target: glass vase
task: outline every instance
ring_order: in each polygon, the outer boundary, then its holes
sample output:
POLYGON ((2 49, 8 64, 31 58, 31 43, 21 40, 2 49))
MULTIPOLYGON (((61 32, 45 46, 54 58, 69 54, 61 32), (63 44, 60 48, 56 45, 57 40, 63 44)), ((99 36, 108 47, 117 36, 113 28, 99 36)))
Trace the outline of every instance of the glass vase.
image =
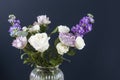
POLYGON ((30 80, 64 80, 64 76, 63 72, 59 69, 59 66, 53 67, 45 67, 37 66, 37 67, 33 69, 30 75, 30 80))

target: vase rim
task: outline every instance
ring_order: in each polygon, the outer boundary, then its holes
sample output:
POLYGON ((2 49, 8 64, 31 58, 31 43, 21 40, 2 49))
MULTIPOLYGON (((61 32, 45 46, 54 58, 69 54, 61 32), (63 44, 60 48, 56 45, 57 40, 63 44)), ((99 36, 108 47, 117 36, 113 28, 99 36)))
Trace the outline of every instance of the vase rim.
POLYGON ((55 66, 51 67, 40 66, 38 65, 35 67, 40 68, 58 68, 60 65, 55 66))

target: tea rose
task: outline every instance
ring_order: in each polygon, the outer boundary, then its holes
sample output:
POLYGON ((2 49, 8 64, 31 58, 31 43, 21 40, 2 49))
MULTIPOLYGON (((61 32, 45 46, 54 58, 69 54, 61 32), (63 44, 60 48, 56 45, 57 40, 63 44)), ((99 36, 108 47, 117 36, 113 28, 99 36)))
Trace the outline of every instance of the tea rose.
POLYGON ((63 55, 63 54, 68 52, 69 51, 69 47, 61 43, 58 43, 56 46, 56 48, 58 52, 58 54, 63 55))
POLYGON ((84 39, 82 37, 78 36, 75 41, 75 47, 80 50, 84 48, 85 44, 84 39))
POLYGON ((30 37, 28 41, 32 47, 36 50, 40 52, 42 52, 46 51, 49 47, 49 41, 50 37, 48 37, 46 33, 38 33, 30 37))
POLYGON ((70 31, 69 27, 61 25, 59 26, 58 27, 58 31, 61 33, 68 33, 70 31))
POLYGON ((20 36, 22 37, 18 37, 12 42, 12 46, 18 48, 19 49, 23 49, 27 44, 27 38, 25 37, 20 36))
POLYGON ((39 25, 46 25, 51 23, 52 22, 48 19, 50 18, 45 15, 40 15, 42 16, 38 16, 37 19, 39 25))
POLYGON ((32 26, 30 29, 29 27, 29 32, 36 32, 40 31, 40 26, 39 25, 36 25, 32 26))

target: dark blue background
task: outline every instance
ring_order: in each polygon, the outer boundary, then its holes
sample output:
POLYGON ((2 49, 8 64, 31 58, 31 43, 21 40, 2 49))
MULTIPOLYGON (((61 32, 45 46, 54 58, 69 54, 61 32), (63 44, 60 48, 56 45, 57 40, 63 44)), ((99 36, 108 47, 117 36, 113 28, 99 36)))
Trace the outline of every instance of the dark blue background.
POLYGON ((95 17, 95 21, 96 21, 93 28, 93 31, 88 34, 84 37, 86 43, 86 47, 81 51, 80 51, 73 57, 66 57, 70 59, 71 59, 71 63, 64 62, 62 66, 59 67, 63 70, 65 76, 65 80, 120 80, 120 28, 120 17, 119 0, 118 1, 114 0, 0 0, 0 80, 29 80, 29 73, 31 72, 32 68, 31 68, 27 65, 23 65, 22 61, 20 59, 20 55, 19 50, 16 49, 11 46, 12 38, 9 36, 8 31, 10 24, 7 22, 8 16, 11 13, 15 14, 21 21, 23 26, 26 25, 31 24, 36 20, 36 16, 40 15, 45 14, 49 16, 52 23, 50 26, 51 30, 52 29, 58 25, 63 24, 71 27, 77 23, 78 23, 79 19, 86 15, 88 13, 92 13, 95 17))

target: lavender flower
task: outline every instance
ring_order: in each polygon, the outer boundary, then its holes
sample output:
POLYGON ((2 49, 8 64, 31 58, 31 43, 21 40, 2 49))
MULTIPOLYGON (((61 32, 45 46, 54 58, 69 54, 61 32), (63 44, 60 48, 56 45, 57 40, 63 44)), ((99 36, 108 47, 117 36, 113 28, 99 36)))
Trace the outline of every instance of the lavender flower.
POLYGON ((79 24, 77 24, 77 25, 72 27, 71 31, 77 36, 82 36, 83 38, 84 35, 92 30, 92 23, 94 23, 94 20, 92 15, 90 14, 88 14, 88 15, 84 17, 80 20, 79 24))
POLYGON ((14 25, 10 27, 9 32, 10 32, 10 36, 14 37, 17 36, 17 32, 21 30, 21 26, 20 25, 16 23, 15 25, 14 23, 14 25))
POLYGON ((20 20, 14 20, 13 23, 16 24, 20 24, 20 20))
POLYGON ((9 30, 10 34, 10 36, 14 37, 17 36, 17 32, 21 30, 20 20, 16 20, 16 17, 13 15, 9 15, 8 23, 9 21, 12 25, 9 30))
POLYGON ((18 37, 13 41, 12 46, 18 48, 19 49, 23 49, 27 44, 27 38, 25 37, 20 36, 22 37, 18 37))
POLYGON ((72 33, 59 33, 59 39, 61 42, 63 44, 67 46, 74 47, 75 46, 75 42, 76 38, 72 33))

